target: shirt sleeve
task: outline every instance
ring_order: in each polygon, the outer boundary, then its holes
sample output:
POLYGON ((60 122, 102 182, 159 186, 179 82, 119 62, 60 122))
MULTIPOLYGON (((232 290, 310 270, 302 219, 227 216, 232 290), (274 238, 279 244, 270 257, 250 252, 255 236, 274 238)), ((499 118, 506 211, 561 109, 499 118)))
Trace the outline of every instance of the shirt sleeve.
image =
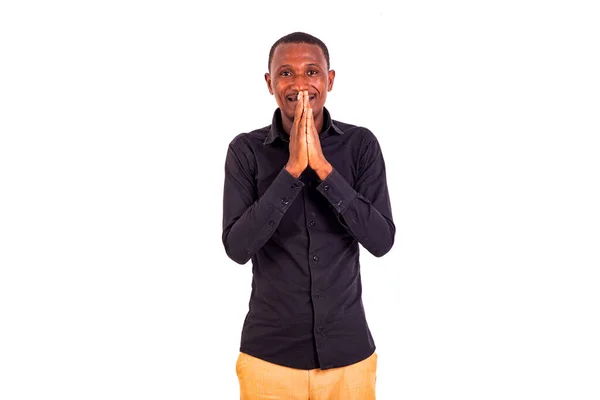
POLYGON ((392 248, 395 237, 395 226, 393 220, 386 177, 385 164, 379 144, 375 138, 367 146, 359 162, 359 170, 355 186, 351 186, 335 168, 316 188, 328 200, 337 216, 339 221, 356 240, 367 250, 376 257, 380 257, 384 255, 392 248))
POLYGON ((265 244, 275 231, 283 216, 299 193, 304 185, 302 181, 295 178, 283 167, 280 172, 269 187, 259 199, 253 172, 246 157, 239 155, 230 144, 225 163, 225 174, 223 208, 223 227, 222 240, 227 255, 234 261, 240 264, 246 264, 258 250, 265 244))

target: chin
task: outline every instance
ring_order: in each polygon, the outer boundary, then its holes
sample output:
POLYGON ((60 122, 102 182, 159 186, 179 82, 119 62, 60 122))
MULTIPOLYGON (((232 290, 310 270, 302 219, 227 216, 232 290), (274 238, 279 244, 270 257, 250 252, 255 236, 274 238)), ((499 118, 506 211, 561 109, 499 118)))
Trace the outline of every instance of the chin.
POLYGON ((279 106, 279 108, 281 111, 282 117, 292 120, 294 119, 295 114, 294 110, 291 111, 283 107, 279 106))

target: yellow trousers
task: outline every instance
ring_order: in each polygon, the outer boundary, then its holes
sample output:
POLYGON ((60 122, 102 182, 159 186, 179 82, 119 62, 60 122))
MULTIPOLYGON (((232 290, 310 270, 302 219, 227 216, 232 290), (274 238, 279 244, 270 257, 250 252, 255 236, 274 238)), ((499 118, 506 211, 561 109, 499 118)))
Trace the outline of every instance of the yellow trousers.
POLYGON ((377 360, 376 352, 364 360, 348 366, 324 370, 318 369, 307 370, 295 369, 271 363, 240 352, 236 365, 236 369, 240 387, 240 400, 375 400, 375 391, 377 360))

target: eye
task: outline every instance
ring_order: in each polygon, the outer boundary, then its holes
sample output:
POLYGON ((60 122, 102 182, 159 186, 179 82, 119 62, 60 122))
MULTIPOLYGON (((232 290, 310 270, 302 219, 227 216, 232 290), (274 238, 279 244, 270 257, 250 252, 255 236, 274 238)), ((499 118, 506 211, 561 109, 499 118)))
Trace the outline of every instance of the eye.
POLYGON ((314 76, 318 74, 318 71, 314 70, 309 70, 308 73, 309 76, 314 76))
POLYGON ((288 71, 282 71, 281 73, 280 71, 280 76, 291 76, 291 73, 288 71))

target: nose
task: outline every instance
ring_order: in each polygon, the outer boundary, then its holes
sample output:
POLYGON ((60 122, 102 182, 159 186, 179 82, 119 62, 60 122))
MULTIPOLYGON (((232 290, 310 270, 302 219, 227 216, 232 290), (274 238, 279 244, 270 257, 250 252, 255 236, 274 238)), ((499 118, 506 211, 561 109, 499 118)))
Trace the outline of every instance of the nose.
POLYGON ((300 91, 307 90, 309 89, 308 79, 305 75, 301 74, 297 74, 294 78, 293 86, 294 90, 300 91))

